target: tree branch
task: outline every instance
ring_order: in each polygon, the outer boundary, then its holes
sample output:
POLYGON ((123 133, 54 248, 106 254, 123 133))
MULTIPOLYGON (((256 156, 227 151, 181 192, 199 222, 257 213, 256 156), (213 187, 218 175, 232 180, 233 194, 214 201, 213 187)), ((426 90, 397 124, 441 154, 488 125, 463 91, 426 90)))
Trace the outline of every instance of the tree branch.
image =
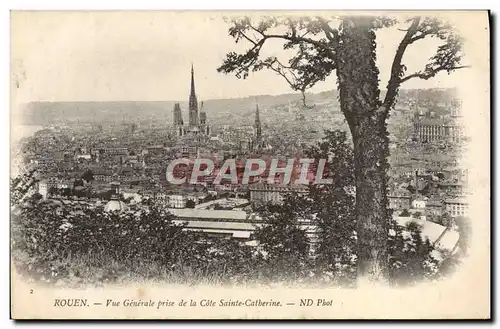
POLYGON ((330 47, 326 44, 309 38, 300 37, 296 36, 276 35, 266 35, 265 38, 267 39, 271 39, 273 38, 278 39, 282 39, 287 40, 293 42, 303 42, 308 43, 322 49, 322 50, 327 52, 332 58, 334 57, 334 53, 332 52, 330 47))
POLYGON ((234 72, 238 78, 246 78, 250 71, 258 71, 264 68, 270 69, 284 78, 293 90, 301 92, 304 107, 310 108, 314 107, 306 104, 305 90, 313 86, 316 82, 324 80, 336 67, 336 45, 338 41, 338 31, 328 25, 328 21, 320 18, 305 18, 298 20, 287 18, 281 21, 271 18, 252 24, 249 18, 233 21, 233 25, 229 30, 229 34, 237 41, 241 39, 249 42, 252 46, 244 53, 238 54, 234 52, 228 53, 222 65, 216 70, 226 73, 234 72), (285 50, 294 49, 298 52, 290 60, 286 66, 275 57, 270 57, 264 60, 260 59, 260 52, 266 41, 271 39, 277 39, 286 40, 283 46, 285 50), (270 29, 281 25, 288 29, 282 34, 271 33, 270 29), (323 32, 326 37, 313 38, 323 32))
POLYGON ((413 18, 410 26, 407 30, 405 35, 398 47, 392 64, 391 71, 391 75, 388 84, 387 88, 387 92, 383 104, 383 108, 387 114, 396 99, 398 89, 400 84, 400 79, 401 75, 405 68, 402 64, 402 59, 407 47, 411 43, 411 39, 415 34, 418 30, 418 26, 420 22, 420 17, 413 18))
POLYGON ((450 72, 455 70, 470 67, 465 65, 460 65, 461 60, 463 55, 462 50, 462 41, 460 37, 450 32, 447 36, 442 33, 444 32, 435 30, 431 33, 436 33, 441 38, 446 40, 445 44, 441 45, 434 56, 430 58, 430 63, 425 66, 424 70, 409 75, 404 77, 400 77, 400 84, 413 78, 418 78, 426 80, 432 78, 438 73, 442 71, 450 72))
MULTIPOLYGON (((322 49, 323 50, 329 52, 332 57, 334 56, 332 51, 328 44, 309 38, 304 37, 310 32, 306 32, 304 35, 300 36, 297 35, 297 28, 293 21, 289 19, 288 24, 292 32, 290 36, 285 34, 281 35, 277 34, 267 34, 262 30, 256 27, 251 24, 247 24, 249 28, 261 35, 262 40, 273 39, 281 39, 293 42, 303 42, 308 43, 322 49)), ((333 31, 335 30, 329 28, 333 31)))
POLYGON ((240 35, 255 46, 257 45, 257 42, 249 38, 245 33, 241 32, 240 31, 240 35))
POLYGON ((462 41, 457 35, 453 33, 453 29, 450 24, 437 18, 431 17, 417 17, 410 19, 411 23, 409 28, 405 30, 406 34, 399 45, 392 64, 391 74, 387 88, 387 92, 383 104, 383 110, 388 112, 390 108, 394 105, 400 85, 404 82, 414 78, 428 79, 435 76, 438 72, 443 71, 449 72, 458 69, 467 67, 459 65, 463 55, 462 52, 462 41), (435 55, 430 58, 430 63, 426 65, 424 70, 412 74, 405 77, 406 66, 402 64, 402 58, 408 46, 419 40, 426 38, 427 36, 436 37, 445 41, 443 45, 439 46, 435 55))
POLYGON ((306 100, 305 89, 303 89, 302 91, 301 89, 302 98, 302 102, 304 107, 310 109, 314 108, 316 104, 314 104, 310 106, 306 104, 306 100))
POLYGON ((294 80, 298 79, 291 69, 291 67, 288 67, 284 65, 275 57, 274 57, 272 62, 267 67, 281 76, 285 79, 292 89, 296 89, 296 87, 292 81, 286 76, 285 72, 283 72, 283 69, 289 69, 289 71, 292 75, 294 80), (279 66, 275 67, 272 65, 276 63, 279 66))
POLYGON ((339 36, 337 30, 330 27, 330 26, 326 20, 320 17, 317 17, 318 20, 322 29, 325 34, 325 35, 332 45, 337 44, 339 40, 339 36))
POLYGON ((413 78, 419 78, 425 80, 427 80, 433 77, 438 73, 442 71, 452 71, 465 68, 470 68, 470 66, 466 65, 468 66, 459 66, 448 68, 444 67, 440 67, 437 69, 433 69, 428 71, 418 72, 409 75, 404 77, 405 78, 400 79, 400 83, 403 83, 413 78))
POLYGON ((311 106, 306 104, 306 99, 305 90, 306 88, 298 86, 296 82, 295 83, 292 81, 299 81, 296 75, 293 71, 293 67, 283 65, 276 57, 273 58, 268 60, 268 61, 272 60, 270 64, 268 64, 268 68, 275 72, 284 78, 293 90, 300 90, 302 95, 302 102, 304 107, 311 109, 315 107, 315 103, 311 106), (293 80, 290 80, 284 71, 285 68, 292 76, 293 80), (276 64, 279 66, 275 67, 272 65, 276 64))

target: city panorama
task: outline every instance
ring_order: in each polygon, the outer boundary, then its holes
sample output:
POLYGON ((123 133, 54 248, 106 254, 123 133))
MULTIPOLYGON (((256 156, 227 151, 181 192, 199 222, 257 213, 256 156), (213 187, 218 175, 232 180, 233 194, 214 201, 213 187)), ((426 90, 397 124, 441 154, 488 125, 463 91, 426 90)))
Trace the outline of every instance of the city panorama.
MULTIPOLYGON (((13 57, 13 93, 11 161, 11 239, 13 267, 22 280, 60 287, 77 287, 131 284, 138 281, 182 285, 271 285, 356 288, 363 281, 402 287, 439 282, 453 275, 470 252, 471 226, 469 180, 477 175, 463 160, 471 139, 462 122, 470 107, 456 85, 469 68, 462 40, 452 26, 438 16, 412 16, 405 20, 377 17, 258 16, 199 19, 188 13, 173 14, 167 19, 149 18, 130 22, 130 27, 117 34, 114 23, 129 14, 121 13, 98 20, 100 29, 84 29, 85 24, 77 24, 79 38, 63 40, 54 57, 44 56, 43 64, 27 52, 13 57), (38 70, 27 70, 34 65, 58 79, 36 77, 38 70), (178 38, 178 30, 189 31, 190 38, 178 38), (144 37, 138 38, 133 27, 144 30, 144 37), (411 62, 408 58, 420 58, 422 66, 411 62)), ((65 34, 43 34, 43 26, 54 25, 41 18, 37 28, 18 23, 32 35, 27 41, 63 38, 65 34)), ((85 22, 90 16, 75 14, 85 22)))

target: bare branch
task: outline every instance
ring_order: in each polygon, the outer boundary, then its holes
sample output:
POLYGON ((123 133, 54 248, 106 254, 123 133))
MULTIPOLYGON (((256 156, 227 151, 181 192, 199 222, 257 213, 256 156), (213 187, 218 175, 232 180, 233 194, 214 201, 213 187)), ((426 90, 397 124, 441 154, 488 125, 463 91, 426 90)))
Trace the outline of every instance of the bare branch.
POLYGON ((311 32, 307 31, 302 35, 299 37, 303 38, 311 32))
POLYGON ((245 33, 241 32, 240 31, 240 35, 255 46, 257 46, 257 42, 248 37, 245 33))
POLYGON ((441 67, 438 69, 433 69, 429 71, 417 72, 404 77, 399 81, 402 83, 414 78, 419 78, 425 80, 427 80, 433 77, 438 73, 442 71, 454 71, 460 69, 466 68, 470 68, 470 66, 466 65, 468 66, 458 66, 449 68, 441 67))
POLYGON ((297 76, 293 71, 293 67, 284 65, 275 57, 274 58, 270 58, 265 61, 269 63, 268 68, 275 72, 285 79, 285 80, 290 86, 294 90, 300 90, 302 97, 302 102, 304 107, 310 109, 314 108, 315 104, 311 105, 307 105, 306 102, 305 88, 298 85, 297 82, 299 80, 297 76), (292 76, 292 80, 287 76, 286 71, 292 76))
POLYGON ((388 84, 387 88, 387 92, 383 104, 384 108, 387 113, 394 102, 396 98, 400 82, 401 73, 406 69, 402 64, 402 59, 407 47, 411 43, 411 39, 418 30, 418 26, 420 22, 420 17, 416 17, 411 20, 412 24, 410 26, 407 30, 405 35, 398 47, 392 64, 391 71, 391 75, 388 84))
POLYGON ((287 69, 288 71, 292 76, 295 81, 297 80, 297 77, 293 72, 292 68, 284 65, 276 58, 274 56, 271 63, 267 67, 281 76, 285 79, 292 89, 296 90, 297 88, 296 84, 290 80, 284 71, 284 69, 287 69), (274 64, 278 64, 275 67, 274 64))
POLYGON ((302 98, 302 102, 304 107, 310 109, 314 108, 317 105, 315 104, 311 105, 313 106, 308 106, 306 103, 306 99, 305 90, 301 90, 302 98))
POLYGON ((250 24, 249 23, 249 27, 254 31, 258 33, 263 37, 265 37, 264 33, 259 30, 250 24))

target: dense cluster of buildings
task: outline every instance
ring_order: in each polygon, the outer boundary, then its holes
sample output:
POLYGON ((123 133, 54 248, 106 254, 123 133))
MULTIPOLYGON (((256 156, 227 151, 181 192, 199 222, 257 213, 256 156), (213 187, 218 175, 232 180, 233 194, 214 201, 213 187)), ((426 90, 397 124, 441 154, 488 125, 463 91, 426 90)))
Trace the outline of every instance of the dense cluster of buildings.
POLYGON ((450 225, 453 223, 447 218, 464 217, 469 217, 469 207, 467 201, 467 171, 458 169, 452 173, 444 171, 435 172, 415 171, 412 177, 402 176, 391 177, 392 183, 388 194, 389 208, 395 211, 396 214, 406 214, 406 216, 412 216, 442 224, 450 225))
MULTIPOLYGON (((38 184, 37 189, 44 199, 62 204, 76 204, 88 207, 102 208, 107 211, 127 212, 139 209, 150 200, 187 216, 182 210, 190 209, 191 213, 203 210, 207 221, 212 213, 211 222, 220 222, 221 211, 228 211, 244 213, 250 216, 254 205, 266 203, 280 203, 285 195, 291 192, 305 193, 306 188, 279 184, 270 186, 266 182, 268 172, 264 173, 259 183, 251 187, 239 183, 225 182, 221 184, 212 184, 217 171, 192 185, 173 186, 165 180, 167 164, 172 160, 180 157, 193 160, 199 157, 212 158, 217 164, 228 158, 242 159, 254 156, 269 158, 274 150, 264 138, 259 107, 255 107, 253 126, 223 126, 216 134, 212 131, 203 103, 198 104, 195 88, 194 71, 192 66, 188 107, 189 121, 184 125, 180 103, 174 104, 172 129, 158 130, 120 131, 108 132, 103 129, 93 129, 91 134, 66 127, 56 127, 40 131, 26 147, 25 154, 29 166, 37 169, 38 184)), ((245 168, 238 163, 239 176, 245 168)), ((278 183, 282 175, 277 174, 276 179, 278 183)))
POLYGON ((420 93, 414 92, 413 98, 407 98, 404 106, 396 111, 392 124, 397 136, 393 137, 390 160, 390 187, 388 195, 389 205, 396 215, 402 214, 442 224, 449 225, 454 221, 448 219, 468 215, 467 192, 467 185, 469 172, 461 164, 462 157, 467 139, 461 121, 461 102, 451 97, 418 99, 420 93))
POLYGON ((450 107, 446 113, 442 113, 439 108, 435 109, 431 109, 425 108, 416 110, 413 124, 414 132, 414 139, 419 142, 428 143, 447 143, 452 144, 461 142, 465 134, 463 126, 459 123, 460 118, 461 102, 456 100, 451 102, 450 107))
POLYGON ((289 193, 295 193, 299 195, 306 195, 308 191, 307 186, 301 185, 291 185, 275 184, 257 183, 249 186, 250 198, 255 205, 269 204, 278 204, 282 203, 285 195, 289 193))
MULTIPOLYGON (((165 129, 144 129, 133 132, 107 131, 80 132, 69 129, 52 128, 40 132, 29 144, 25 153, 29 165, 38 171, 38 192, 46 199, 61 202, 79 202, 91 207, 102 207, 107 211, 125 212, 139 209, 151 200, 168 208, 181 221, 189 221, 189 230, 202 230, 211 235, 216 234, 249 240, 258 220, 253 212, 256 206, 264 204, 280 204, 288 193, 306 194, 309 189, 305 185, 282 184, 282 176, 277 174, 274 184, 268 184, 266 171, 249 185, 231 182, 214 184, 215 171, 195 184, 173 185, 166 180, 166 168, 171 161, 180 157, 192 160, 202 157, 213 159, 215 163, 220 163, 229 158, 237 160, 237 169, 240 175, 244 168, 238 160, 253 157, 286 159, 291 156, 285 152, 287 144, 296 143, 296 148, 304 147, 309 141, 295 137, 292 130, 289 135, 269 133, 265 138, 261 119, 262 111, 257 104, 251 118, 253 122, 238 126, 209 124, 208 115, 203 103, 198 103, 195 87, 194 70, 192 66, 188 110, 188 123, 184 122, 180 102, 173 106, 173 122, 165 129)), ((455 166, 442 165, 438 158, 436 169, 423 166, 396 171, 391 178, 390 190, 388 195, 389 207, 399 214, 405 211, 419 220, 429 220, 439 224, 444 214, 454 217, 468 215, 468 207, 464 192, 467 176, 455 166)), ((464 133, 458 121, 460 104, 452 103, 450 112, 432 108, 418 108, 411 119, 413 131, 409 134, 417 144, 425 149, 428 144, 458 144, 464 139, 464 133)), ((317 132, 302 117, 294 130, 307 129, 314 137, 317 132)), ((185 168, 178 167, 176 174, 182 175, 185 168)), ((405 166, 412 161, 405 161, 405 166)))

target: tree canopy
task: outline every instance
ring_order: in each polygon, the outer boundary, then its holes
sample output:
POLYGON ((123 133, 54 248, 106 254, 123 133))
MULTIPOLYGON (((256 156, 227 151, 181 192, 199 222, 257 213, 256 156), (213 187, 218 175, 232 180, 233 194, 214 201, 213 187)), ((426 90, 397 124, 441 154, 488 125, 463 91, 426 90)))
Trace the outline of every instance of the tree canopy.
POLYGON ((247 78, 250 72, 255 72, 264 69, 270 69, 283 77, 293 90, 303 93, 305 102, 305 91, 326 78, 338 67, 339 62, 347 60, 341 57, 344 41, 341 35, 346 31, 345 26, 350 24, 353 19, 360 21, 374 31, 378 29, 392 27, 401 31, 403 35, 393 59, 386 97, 379 103, 387 108, 391 107, 395 100, 399 86, 410 79, 418 78, 428 80, 440 72, 450 72, 464 67, 461 63, 463 56, 462 39, 449 22, 436 17, 412 17, 400 22, 393 18, 369 16, 353 17, 327 16, 305 17, 283 17, 271 16, 255 20, 249 17, 233 19, 228 34, 233 37, 236 43, 245 42, 250 46, 244 53, 229 52, 218 71, 226 74, 233 73, 239 78, 247 78), (403 58, 408 47, 425 38, 436 38, 442 41, 426 65, 418 71, 408 73, 403 58), (261 57, 261 52, 266 42, 273 39, 283 40, 283 49, 290 53, 290 58, 285 60, 276 56, 261 57))

